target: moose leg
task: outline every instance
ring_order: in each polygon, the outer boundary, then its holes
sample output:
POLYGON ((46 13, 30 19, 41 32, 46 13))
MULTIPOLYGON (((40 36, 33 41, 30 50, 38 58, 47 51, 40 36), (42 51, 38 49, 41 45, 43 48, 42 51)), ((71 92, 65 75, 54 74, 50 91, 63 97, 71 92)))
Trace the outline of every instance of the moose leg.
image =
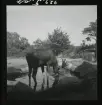
POLYGON ((54 85, 58 84, 59 80, 59 68, 58 68, 55 66, 53 66, 53 70, 55 74, 55 80, 52 86, 56 86, 54 85))
POLYGON ((56 72, 57 74, 55 66, 53 66, 53 71, 56 75, 56 72))
MULTIPOLYGON (((43 76, 43 81, 42 86, 42 90, 44 90, 44 88, 45 80, 44 75, 43 76)), ((42 71, 42 75, 43 73, 44 74, 44 66, 41 66, 42 71)))
POLYGON ((52 86, 53 87, 57 85, 59 81, 59 75, 58 73, 55 77, 55 80, 52 86))
POLYGON ((48 64, 47 66, 46 74, 47 80, 47 88, 49 88, 49 77, 48 72, 50 67, 49 66, 48 64))
POLYGON ((35 83, 34 87, 34 91, 36 91, 37 81, 36 81, 37 68, 36 69, 34 68, 33 67, 33 72, 32 77, 35 83))
POLYGON ((31 77, 32 69, 33 68, 29 67, 29 75, 28 73, 29 81, 29 86, 31 86, 31 77))
POLYGON ((55 75, 58 75, 59 73, 59 68, 55 66, 53 66, 53 71, 55 75))

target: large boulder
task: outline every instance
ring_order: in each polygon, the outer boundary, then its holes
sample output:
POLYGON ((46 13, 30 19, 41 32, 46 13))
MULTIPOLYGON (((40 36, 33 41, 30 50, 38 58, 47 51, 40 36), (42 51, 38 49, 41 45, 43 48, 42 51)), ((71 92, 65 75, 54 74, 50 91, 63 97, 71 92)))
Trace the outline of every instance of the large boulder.
POLYGON ((28 66, 21 68, 22 73, 28 73, 29 71, 28 66))
POLYGON ((85 61, 74 70, 73 74, 80 78, 96 78, 97 76, 97 65, 94 65, 88 62, 85 61))
POLYGON ((7 70, 7 79, 10 80, 15 80, 17 78, 22 77, 20 76, 24 75, 28 73, 28 67, 19 68, 13 67, 8 67, 7 70))
POLYGON ((70 75, 70 77, 64 76, 64 77, 60 79, 58 85, 65 85, 69 84, 78 83, 80 82, 80 78, 79 80, 76 76, 71 77, 70 75))
POLYGON ((97 65, 94 65, 88 62, 84 61, 81 65, 76 68, 74 72, 71 73, 73 74, 78 77, 78 78, 83 80, 83 81, 82 85, 88 87, 90 91, 88 92, 92 92, 90 94, 92 95, 93 93, 93 96, 97 97, 97 65))
POLYGON ((13 67, 8 67, 7 70, 7 79, 10 80, 14 80, 19 77, 20 77, 22 72, 21 69, 13 67))
POLYGON ((8 67, 7 70, 7 74, 17 72, 21 72, 21 69, 13 67, 8 67))

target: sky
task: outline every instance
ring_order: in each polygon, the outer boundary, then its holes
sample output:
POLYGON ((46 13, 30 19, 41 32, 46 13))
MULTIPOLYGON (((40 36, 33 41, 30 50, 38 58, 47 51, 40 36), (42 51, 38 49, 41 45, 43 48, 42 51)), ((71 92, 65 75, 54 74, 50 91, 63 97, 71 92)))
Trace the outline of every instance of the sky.
POLYGON ((85 39, 86 35, 82 35, 82 32, 85 27, 88 27, 90 22, 94 22, 97 18, 97 6, 95 5, 76 5, 72 5, 70 6, 8 6, 6 7, 7 11, 7 31, 12 32, 16 32, 22 37, 26 37, 31 45, 32 43, 32 42, 39 38, 42 40, 45 40, 47 37, 48 33, 52 33, 54 29, 58 28, 56 27, 61 27, 62 30, 66 32, 69 36, 71 43, 72 44, 76 46, 80 45, 83 39, 85 39))

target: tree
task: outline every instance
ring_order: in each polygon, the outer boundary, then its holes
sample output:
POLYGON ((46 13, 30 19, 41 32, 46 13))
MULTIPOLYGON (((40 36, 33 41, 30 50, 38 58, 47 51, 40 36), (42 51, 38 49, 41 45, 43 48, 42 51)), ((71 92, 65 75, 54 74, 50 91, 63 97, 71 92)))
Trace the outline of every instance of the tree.
POLYGON ((35 48, 41 48, 42 45, 42 41, 38 38, 37 40, 33 42, 35 48))
POLYGON ((20 37, 20 35, 18 33, 14 32, 7 32, 7 56, 10 56, 14 55, 12 56, 20 55, 22 53, 23 56, 23 51, 29 46, 31 45, 29 44, 27 39, 24 37, 20 37))
POLYGON ((94 22, 90 22, 90 23, 89 27, 83 28, 85 29, 81 32, 84 34, 88 34, 87 40, 88 39, 89 40, 93 39, 96 40, 97 34, 97 20, 94 22))
POLYGON ((19 51, 20 43, 19 38, 21 37, 15 32, 7 32, 7 55, 10 55, 8 56, 13 55, 19 51))
POLYGON ((60 29, 62 28, 58 28, 54 29, 54 30, 51 35, 49 32, 48 35, 48 39, 50 43, 51 48, 54 49, 54 50, 56 54, 57 55, 62 52, 66 49, 68 49, 70 44, 69 37, 67 34, 67 33, 64 32, 60 29))
POLYGON ((26 37, 21 37, 20 40, 20 49, 24 50, 31 45, 28 43, 28 39, 24 38, 26 37))
POLYGON ((51 48, 51 41, 47 39, 43 41, 42 42, 42 48, 51 48))
POLYGON ((87 33, 88 36, 86 38, 87 41, 91 41, 92 39, 95 40, 95 51, 96 49, 95 56, 97 61, 97 37, 96 39, 97 35, 97 20, 94 22, 90 22, 90 25, 88 27, 84 28, 85 29, 81 32, 86 35, 87 33))
POLYGON ((67 57, 65 56, 70 57, 71 57, 75 55, 75 46, 74 45, 70 45, 68 49, 64 51, 63 50, 63 54, 62 52, 63 56, 67 57))
POLYGON ((85 40, 82 40, 80 51, 82 51, 83 55, 83 59, 84 57, 84 51, 86 48, 85 40))

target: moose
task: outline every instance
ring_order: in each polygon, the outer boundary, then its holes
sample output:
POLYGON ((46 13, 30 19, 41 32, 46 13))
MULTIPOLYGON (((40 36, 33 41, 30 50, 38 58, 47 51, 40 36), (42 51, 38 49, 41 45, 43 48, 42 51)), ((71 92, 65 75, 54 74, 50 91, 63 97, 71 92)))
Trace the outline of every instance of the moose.
MULTIPOLYGON (((42 71, 43 74, 44 72, 44 66, 48 66, 47 67, 46 71, 47 69, 47 73, 51 65, 53 68, 53 72, 56 74, 54 75, 58 74, 58 68, 59 70, 58 65, 58 63, 56 57, 54 53, 51 49, 33 49, 33 51, 27 52, 26 57, 27 62, 28 64, 29 72, 28 77, 29 75, 29 86, 31 86, 31 74, 32 72, 32 77, 35 83, 34 89, 35 89, 37 84, 36 77, 38 67, 41 67, 42 71)), ((48 75, 47 78, 47 89, 49 85, 48 75)), ((43 78, 43 82, 42 89, 44 84, 44 80, 43 78)))

